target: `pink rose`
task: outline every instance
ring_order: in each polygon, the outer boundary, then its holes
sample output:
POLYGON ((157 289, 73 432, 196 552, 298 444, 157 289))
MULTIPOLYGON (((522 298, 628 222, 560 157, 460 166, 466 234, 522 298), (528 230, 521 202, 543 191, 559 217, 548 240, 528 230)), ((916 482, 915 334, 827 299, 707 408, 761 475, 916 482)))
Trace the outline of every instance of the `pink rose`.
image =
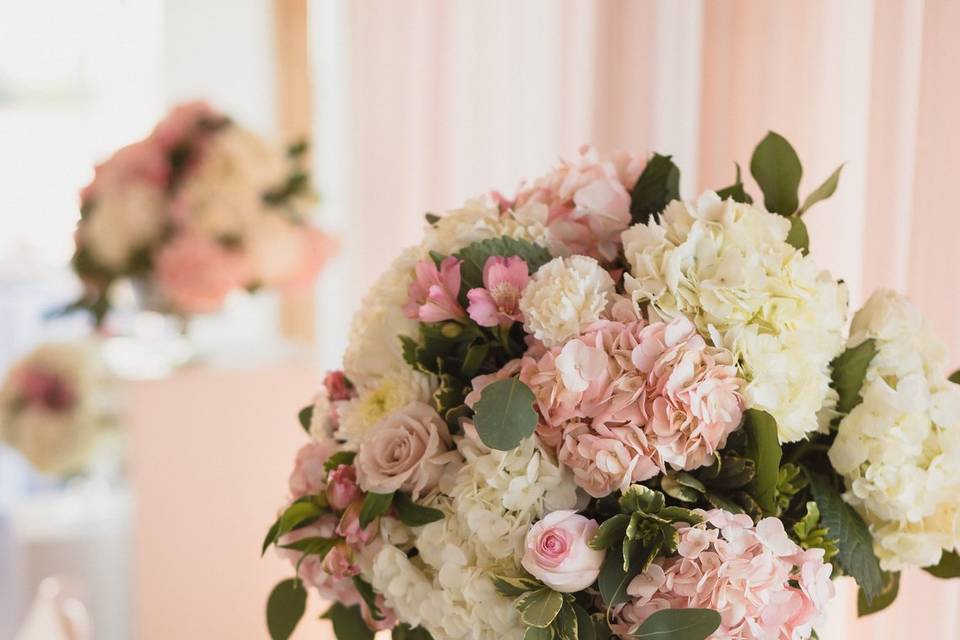
POLYGON ((351 465, 342 464, 329 472, 326 487, 326 493, 329 505, 336 511, 343 511, 354 501, 360 497, 360 491, 356 481, 356 469, 351 465))
POLYGON ((598 528, 598 523, 571 510, 553 511, 531 527, 526 536, 525 551, 521 564, 528 572, 555 591, 569 593, 580 591, 587 588, 596 580, 605 557, 605 551, 590 548, 588 543, 594 536, 598 528))
POLYGON ((375 520, 367 525, 365 528, 360 526, 359 517, 363 500, 359 498, 349 505, 342 515, 336 527, 336 534, 344 538, 349 545, 359 547, 369 544, 377 536, 377 521, 375 520))
POLYGON ((523 316, 519 309, 519 299, 529 280, 528 264, 520 257, 514 256, 506 258, 499 256, 489 256, 483 270, 483 281, 484 287, 471 289, 467 294, 469 302, 468 313, 477 324, 488 327, 499 326, 507 327, 514 322, 523 322, 523 316))
POLYGON ((300 448, 297 453, 294 468, 289 479, 289 487, 293 498, 297 499, 306 495, 317 495, 324 492, 327 475, 324 466, 327 460, 336 450, 335 444, 331 441, 314 441, 300 448))
POLYGON ((451 255, 442 261, 439 270, 431 258, 420 260, 415 267, 416 279, 409 287, 409 299, 404 308, 404 312, 408 318, 427 323, 432 323, 448 320, 462 319, 466 317, 466 313, 457 301, 461 284, 460 261, 451 255))
POLYGON ((432 407, 420 402, 413 402, 398 411, 388 416, 372 427, 361 443, 355 461, 360 486, 365 492, 388 493, 399 491, 411 492, 414 500, 432 490, 437 484, 446 464, 460 459, 457 451, 451 451, 452 441, 447 425, 432 407))
POLYGON ((229 249, 212 240, 191 234, 182 234, 161 248, 154 256, 155 279, 160 290, 175 310, 186 313, 203 313, 216 311, 221 307, 228 293, 244 284, 247 273, 246 262, 241 253, 229 249))

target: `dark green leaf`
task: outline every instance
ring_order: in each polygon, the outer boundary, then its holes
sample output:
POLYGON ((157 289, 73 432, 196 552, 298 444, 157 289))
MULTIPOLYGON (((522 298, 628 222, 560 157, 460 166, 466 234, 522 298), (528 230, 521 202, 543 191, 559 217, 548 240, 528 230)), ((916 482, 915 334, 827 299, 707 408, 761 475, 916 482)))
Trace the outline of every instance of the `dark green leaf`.
POLYGON ((890 606, 897 598, 899 588, 900 572, 893 573, 884 573, 883 576, 884 583, 880 594, 869 603, 862 589, 858 591, 858 616, 866 616, 880 611, 890 606))
POLYGON ((393 504, 396 508, 398 518, 406 525, 412 527, 421 526, 444 519, 444 513, 437 509, 416 504, 408 495, 401 493, 396 493, 393 504))
POLYGON ((543 628, 549 627, 557 616, 564 602, 563 595, 546 587, 535 591, 526 593, 518 598, 515 606, 520 612, 522 622, 528 626, 543 628))
POLYGON ((307 592, 304 586, 297 579, 293 578, 281 582, 275 586, 268 599, 267 606, 267 626, 272 640, 287 640, 292 634, 303 615, 306 607, 307 592))
POLYGON ((755 479, 757 467, 754 461, 750 459, 732 455, 723 457, 723 462, 716 476, 710 483, 711 487, 718 489, 737 489, 745 486, 755 479))
POLYGON ((412 628, 408 625, 404 623, 399 623, 392 631, 391 636, 392 640, 433 640, 432 636, 426 630, 421 627, 412 628))
POLYGON ((578 640, 578 621, 577 616, 572 604, 569 602, 564 602, 552 626, 554 630, 555 635, 558 640, 578 640))
POLYGON ((594 625, 596 640, 612 640, 613 635, 608 624, 606 614, 601 613, 591 615, 594 625))
POLYGON ((832 385, 838 394, 837 411, 843 414, 847 414, 861 402, 860 393, 867 370, 877 351, 874 339, 870 338, 855 347, 849 348, 835 358, 831 364, 832 370, 832 385))
POLYGON ((615 546, 608 550, 598 578, 598 586, 605 603, 610 608, 627 601, 628 597, 626 590, 628 584, 639 572, 644 560, 641 554, 633 554, 629 569, 624 572, 622 551, 619 547, 615 546))
POLYGON ((538 420, 537 414, 533 407, 535 396, 528 386, 515 377, 509 379, 497 381, 484 388, 476 405, 474 419, 476 428, 481 441, 490 448, 502 451, 509 451, 518 446, 522 440, 532 435, 536 428, 538 420))
POLYGON ((424 215, 426 222, 432 226, 436 224, 442 217, 438 215, 429 212, 424 215))
POLYGON ((791 217, 790 222, 791 226, 785 241, 804 255, 809 254, 809 250, 810 240, 807 228, 802 219, 798 217, 791 217))
POLYGON ((387 494, 368 493, 364 498, 360 511, 359 518, 359 524, 363 529, 377 518, 387 513, 390 508, 394 498, 394 493, 387 494))
POLYGON ((596 627, 589 613, 583 607, 575 603, 572 606, 576 617, 577 627, 577 640, 596 640, 596 627))
POLYGON ((854 578, 864 593, 867 603, 870 604, 880 593, 883 587, 883 577, 879 562, 873 551, 873 540, 867 525, 856 511, 846 503, 828 478, 815 474, 810 474, 810 487, 820 512, 822 525, 827 528, 831 537, 836 543, 838 548, 837 561, 847 574, 854 578))
POLYGON ((744 427, 748 436, 747 455, 755 463, 756 475, 750 486, 750 493, 765 513, 776 514, 776 491, 782 454, 775 419, 767 413, 753 408, 746 412, 744 427))
POLYGON ((692 525, 696 525, 703 521, 703 518, 692 511, 683 507, 673 506, 667 506, 658 513, 658 516, 672 522, 685 522, 692 525))
POLYGON ((355 458, 357 452, 349 451, 340 451, 333 454, 324 464, 324 470, 329 472, 337 468, 342 465, 348 465, 352 464, 355 458))
POLYGON ((553 258, 548 251, 539 245, 526 241, 503 236, 504 237, 488 239, 472 243, 453 255, 462 261, 461 270, 462 290, 483 287, 482 273, 489 256, 518 256, 526 261, 530 273, 534 273, 541 266, 553 258))
POLYGON ((331 621, 335 635, 338 640, 373 640, 374 634, 364 622, 358 605, 347 607, 339 603, 335 603, 320 617, 331 621))
POLYGON ((536 580, 525 578, 518 578, 499 576, 495 576, 492 578, 496 590, 505 597, 510 598, 516 598, 530 591, 539 590, 545 586, 536 580))
POLYGON ((305 432, 309 435, 314 409, 314 405, 308 405, 300 410, 298 413, 298 419, 299 423, 305 432))
POLYGON ((278 517, 273 524, 266 535, 262 544, 262 551, 261 556, 263 556, 268 548, 277 540, 280 524, 280 518, 278 517))
POLYGON ((731 500, 728 496, 713 492, 708 492, 704 497, 713 507, 727 511, 734 514, 739 514, 744 513, 744 509, 731 500))
POLYGON ((644 621, 631 637, 644 640, 704 640, 716 631, 721 623, 721 616, 717 611, 706 609, 663 609, 654 613, 644 621))
POLYGON ((655 514, 661 510, 665 503, 665 499, 662 493, 653 490, 643 485, 637 484, 633 484, 626 489, 622 494, 619 500, 619 504, 622 510, 626 512, 632 512, 639 511, 650 514, 655 514))
POLYGON ((595 535, 589 542, 590 547, 597 550, 606 549, 621 542, 625 535, 626 530, 631 518, 626 514, 617 514, 600 524, 595 535))
POLYGON ((647 164, 632 190, 630 211, 633 223, 647 223, 652 216, 661 212, 669 202, 680 198, 679 188, 680 174, 679 168, 672 162, 671 157, 655 154, 647 164))
POLYGON ((719 197, 724 200, 728 199, 732 199, 737 202, 752 204, 753 200, 751 196, 745 192, 743 183, 741 179, 741 169, 739 164, 735 162, 736 172, 735 183, 728 187, 721 189, 716 192, 719 197))
POLYGON ((372 619, 378 621, 383 620, 383 616, 376 602, 376 595, 371 584, 358 575, 352 578, 353 584, 366 605, 372 619))
POLYGON ((937 565, 925 568, 924 570, 936 577, 943 579, 948 579, 960 577, 960 557, 956 552, 950 551, 944 551, 940 561, 937 565))
POLYGON ((755 149, 751 159, 751 173, 762 190, 766 209, 771 212, 787 216, 792 215, 799 207, 798 189, 802 175, 802 166, 794 149, 785 138, 771 131, 755 149))
POLYGON ((823 200, 827 199, 833 195, 837 188, 843 166, 841 165, 816 189, 807 196, 799 210, 797 215, 802 215, 814 205, 823 200))
POLYGON ((461 373, 467 378, 473 378, 476 374, 486 358, 490 348, 488 343, 473 344, 468 350, 462 366, 461 373))
POLYGON ((958 384, 960 384, 960 370, 958 370, 949 376, 948 380, 953 383, 958 384))

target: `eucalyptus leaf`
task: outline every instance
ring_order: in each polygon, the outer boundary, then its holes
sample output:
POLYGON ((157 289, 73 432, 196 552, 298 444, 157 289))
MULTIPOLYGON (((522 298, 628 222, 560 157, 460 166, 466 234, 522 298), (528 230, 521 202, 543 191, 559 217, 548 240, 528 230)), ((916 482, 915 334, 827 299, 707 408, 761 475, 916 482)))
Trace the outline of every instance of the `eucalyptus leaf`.
POLYGON ((338 640, 373 640, 374 634, 363 620, 360 610, 359 605, 348 607, 336 602, 320 617, 331 621, 335 635, 338 640))
POLYGON ((594 536, 588 543, 591 548, 599 550, 608 548, 619 543, 624 538, 631 516, 626 514, 617 514, 601 523, 594 536))
POLYGON ((749 409, 746 413, 744 428, 748 436, 747 455, 755 463, 756 475, 750 486, 750 494, 767 514, 776 514, 776 492, 782 455, 776 422, 770 414, 756 409, 749 409))
POLYGON ((669 202, 680 198, 679 186, 680 176, 679 168, 672 162, 671 156, 666 156, 655 154, 646 165, 631 192, 631 201, 630 210, 632 223, 647 223, 652 216, 661 212, 669 202))
POLYGON ((412 527, 423 526, 427 524, 441 520, 445 517, 443 512, 437 509, 416 504, 408 495, 399 492, 395 494, 393 505, 396 508, 397 516, 403 524, 412 527))
POLYGON ((521 621, 528 626, 542 628, 549 627, 557 616, 564 603, 562 594, 545 587, 538 590, 524 594, 514 603, 520 613, 521 621))
POLYGON ((956 552, 950 551, 943 551, 940 562, 936 566, 926 567, 924 570, 934 576, 943 579, 948 579, 960 577, 960 557, 956 552))
POLYGON ((767 135, 754 150, 750 165, 752 175, 763 192, 765 206, 768 211, 786 216, 790 216, 798 210, 799 204, 798 190, 802 175, 802 168, 799 158, 791 145, 783 136, 771 131, 767 135))
POLYGON ((537 414, 533 407, 535 396, 528 386, 517 377, 495 382, 484 388, 475 407, 474 422, 481 441, 490 448, 502 451, 509 451, 517 447, 520 442, 534 433, 538 420, 537 414))
POLYGON ((394 493, 386 494, 371 493, 366 494, 362 503, 359 515, 359 523, 362 528, 366 527, 377 518, 387 513, 392 505, 394 497, 394 493))
POLYGON ((306 607, 307 592, 305 587, 295 577, 283 581, 276 585, 269 596, 267 604, 267 624, 269 633, 272 640, 287 640, 292 634, 303 615, 306 607))
POLYGON ((810 240, 808 231, 806 225, 800 217, 791 217, 790 222, 791 226, 785 241, 804 255, 809 255, 810 240))
POLYGON ((619 547, 615 546, 609 549, 600 571, 598 579, 598 587, 605 603, 610 608, 627 601, 629 597, 626 592, 627 585, 640 571, 643 561, 641 554, 633 554, 630 565, 626 572, 623 568, 623 553, 619 547))
POLYGON ((821 185, 807 196, 799 210, 797 215, 801 215, 817 203, 831 197, 837 189, 843 165, 840 165, 821 185))
POLYGON ((862 589, 858 590, 858 616, 862 617, 868 615, 878 612, 890 606, 897 599, 899 588, 900 572, 883 573, 884 582, 880 594, 869 603, 862 589))
POLYGON ((630 637, 644 640, 705 640, 718 629, 721 623, 721 616, 717 611, 706 609, 664 609, 651 614, 630 637))
POLYGON ((867 370, 877 351, 874 339, 870 338, 853 347, 847 349, 833 360, 831 364, 832 385, 838 394, 836 410, 842 414, 847 414, 861 402, 860 394, 867 370))

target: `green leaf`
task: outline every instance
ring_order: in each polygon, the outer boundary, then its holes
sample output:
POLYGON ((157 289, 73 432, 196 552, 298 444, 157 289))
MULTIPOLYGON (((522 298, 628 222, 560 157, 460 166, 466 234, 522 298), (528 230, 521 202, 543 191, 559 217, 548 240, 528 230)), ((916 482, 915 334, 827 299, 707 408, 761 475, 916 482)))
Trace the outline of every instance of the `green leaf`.
POLYGON ((509 598, 516 598, 530 591, 537 591, 545 586, 539 581, 527 578, 519 578, 500 576, 493 576, 493 581, 495 589, 503 596, 509 598))
POLYGON ((483 287, 482 273, 488 258, 492 256, 518 256, 526 261, 529 273, 534 273, 541 266, 552 259, 548 250, 536 244, 523 240, 504 236, 475 242, 455 253, 454 256, 462 261, 461 270, 461 290, 483 287))
POLYGON ((683 507, 673 506, 667 506, 658 513, 658 516, 672 522, 685 522, 692 525, 700 524, 704 519, 692 511, 683 507))
POLYGON ((654 154, 643 170, 631 192, 631 203, 630 210, 632 223, 647 223, 652 216, 661 212, 669 202, 680 198, 679 188, 680 174, 679 168, 673 163, 670 156, 654 154))
POLYGON ((665 609, 655 612, 645 620, 635 632, 631 634, 632 638, 647 640, 705 640, 718 629, 721 623, 721 616, 717 611, 706 609, 665 609))
POLYGON ((641 484, 633 484, 626 489, 622 494, 619 500, 619 504, 622 510, 626 512, 634 512, 638 511, 650 514, 656 514, 664 507, 665 499, 662 493, 653 490, 641 484))
POLYGON ((272 640, 287 640, 291 635, 305 612, 307 595, 305 587, 295 578, 282 581, 276 585, 269 596, 267 604, 267 624, 269 633, 272 640))
POLYGON ((777 426, 773 417, 761 410, 749 409, 746 413, 744 428, 748 436, 747 455, 755 463, 756 475, 750 487, 750 493, 763 510, 771 515, 776 513, 776 491, 782 454, 778 436, 777 426))
POLYGON ((799 207, 798 189, 802 175, 802 167, 796 152, 787 140, 778 134, 771 131, 767 135, 755 149, 750 162, 751 173, 762 190, 766 209, 771 212, 790 217, 799 207))
POLYGON ((862 589, 858 590, 858 616, 862 617, 868 615, 878 612, 890 606, 896 599, 898 595, 900 575, 900 572, 890 573, 883 573, 884 582, 880 594, 869 603, 862 589))
POLYGON ((555 635, 559 640, 578 640, 578 618, 573 606, 570 602, 564 602, 553 624, 555 635))
POLYGON ((791 226, 785 241, 804 255, 808 255, 810 242, 809 234, 806 226, 802 219, 798 217, 791 217, 790 222, 791 226))
POLYGON ((949 376, 948 380, 953 383, 958 384, 960 384, 960 370, 958 370, 949 376))
POLYGON ((427 213, 423 215, 427 223, 432 226, 436 224, 442 217, 438 215, 433 213, 427 213))
POLYGON ((355 458, 357 452, 349 451, 340 451, 333 454, 324 464, 324 470, 329 472, 337 468, 342 465, 348 465, 352 464, 355 458))
POLYGON ((753 200, 751 196, 745 192, 743 183, 741 179, 741 169, 739 163, 735 163, 736 171, 735 183, 730 186, 721 189, 716 192, 719 197, 724 200, 728 199, 732 199, 737 202, 752 204, 753 200))
POLYGON ((358 575, 352 577, 354 586, 366 605, 373 620, 383 620, 383 616, 376 602, 376 595, 371 584, 358 575))
POLYGON ((837 561, 847 574, 853 577, 863 591, 868 604, 872 603, 883 589, 883 577, 879 562, 873 551, 873 539, 867 526, 858 513, 844 501, 829 479, 817 474, 810 474, 810 487, 821 514, 821 522, 828 530, 838 547, 837 561))
POLYGON ((538 420, 537 414, 533 407, 535 396, 528 386, 515 377, 509 379, 497 381, 484 388, 475 407, 474 422, 481 441, 490 448, 502 451, 510 451, 519 445, 521 441, 534 433, 538 420))
POLYGON ((317 555, 323 558, 337 543, 340 540, 336 538, 314 537, 307 537, 288 544, 280 545, 280 548, 298 551, 306 555, 317 555))
POLYGON ((843 167, 841 164, 821 185, 807 196, 799 210, 797 215, 801 215, 814 205, 832 196, 837 188, 843 167))
POLYGON ((870 338, 855 347, 849 348, 835 358, 831 364, 832 372, 832 385, 839 395, 836 410, 843 414, 847 414, 861 402, 860 394, 867 370, 877 351, 874 339, 870 338))
POLYGON ((432 635, 420 626, 413 628, 404 623, 400 623, 392 630, 391 635, 392 640, 433 640, 432 635))
POLYGON ((270 528, 263 541, 261 557, 265 554, 266 550, 277 540, 280 524, 280 518, 278 517, 270 528))
POLYGON ((312 404, 301 409, 298 413, 298 420, 300 425, 307 434, 310 434, 310 428, 312 420, 314 408, 312 404))
POLYGON ((596 635, 596 626, 589 613, 583 607, 576 603, 572 605, 576 617, 577 627, 577 640, 597 640, 596 635))
POLYGON ((631 519, 630 515, 624 514, 617 514, 600 524, 595 535, 589 542, 590 547, 597 550, 606 549, 619 543, 623 540, 628 525, 631 519))
POLYGON ((524 625, 541 628, 549 627, 557 616, 564 602, 563 595, 545 587, 536 591, 530 592, 519 597, 515 606, 520 612, 521 619, 524 625))
POLYGON ((320 506, 311 501, 298 501, 286 509, 280 517, 278 529, 276 533, 278 538, 313 521, 321 515, 323 510, 320 506))
POLYGON ((531 626, 526 628, 524 635, 524 640, 553 640, 555 636, 553 629, 549 627, 541 628, 531 626))
POLYGON ((490 347, 489 343, 481 343, 470 346, 463 361, 461 372, 464 377, 473 379, 489 353, 490 347))
POLYGON ((940 561, 937 565, 924 568, 925 571, 936 577, 943 579, 948 579, 960 577, 960 557, 955 551, 944 551, 940 561))
POLYGON ((715 489, 737 489, 745 486, 755 479, 757 471, 757 466, 754 460, 733 455, 727 455, 722 458, 723 462, 716 476, 709 484, 715 489))
POLYGON ((437 509, 416 504, 408 495, 401 493, 396 493, 393 504, 396 508, 397 516, 403 524, 412 527, 422 526, 437 521, 441 520, 445 517, 443 512, 437 509))
POLYGON ((380 494, 371 492, 366 494, 362 503, 359 516, 359 524, 363 529, 377 518, 387 513, 390 508, 394 498, 394 494, 380 494))
POLYGON ((331 621, 335 635, 338 640, 373 640, 374 634, 364 622, 358 605, 347 607, 339 603, 335 603, 320 617, 331 621))
POLYGON ((623 568, 623 552, 617 545, 608 550, 600 571, 598 579, 598 586, 605 603, 609 609, 627 601, 629 597, 626 592, 627 584, 639 573, 644 561, 642 554, 632 554, 630 565, 626 572, 623 568))
POLYGON ((661 479, 661 490, 666 494, 680 501, 691 503, 696 502, 700 497, 702 492, 692 487, 680 483, 676 474, 666 474, 661 479))

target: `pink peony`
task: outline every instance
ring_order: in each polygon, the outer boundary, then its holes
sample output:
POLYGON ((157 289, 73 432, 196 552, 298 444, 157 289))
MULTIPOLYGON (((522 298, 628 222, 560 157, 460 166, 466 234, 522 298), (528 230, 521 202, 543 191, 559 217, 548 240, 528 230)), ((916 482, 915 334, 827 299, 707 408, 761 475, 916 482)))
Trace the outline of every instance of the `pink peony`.
POLYGON ((612 629, 621 637, 628 638, 644 620, 657 610, 669 608, 708 608, 721 612, 722 623, 711 639, 774 640, 794 640, 808 637, 814 624, 834 594, 830 564, 823 563, 823 549, 803 550, 788 537, 780 520, 768 517, 754 525, 749 515, 734 515, 717 509, 702 514, 706 524, 696 526, 678 525, 680 537, 677 557, 658 559, 628 585, 627 593, 633 600, 614 608, 612 629))
POLYGON ((429 323, 466 318, 466 313, 457 300, 461 284, 460 261, 453 256, 443 259, 439 269, 430 258, 419 260, 415 266, 416 279, 409 287, 409 299, 403 310, 408 318, 429 323))
POLYGON ((621 234, 630 224, 630 191, 642 170, 642 162, 638 157, 628 154, 619 154, 611 161, 599 162, 592 148, 582 147, 577 162, 563 162, 550 173, 520 190, 512 206, 517 209, 532 203, 546 204, 548 211, 547 223, 551 248, 556 255, 582 254, 608 261, 614 260, 619 252, 621 234))
POLYGON ((354 501, 360 497, 360 490, 356 481, 356 469, 351 465, 342 464, 330 471, 326 485, 326 494, 330 507, 336 511, 343 511, 354 501))
POLYGON ((598 530, 598 523, 571 510, 561 510, 550 513, 528 530, 525 541, 525 550, 521 563, 524 569, 552 589, 562 593, 571 593, 586 589, 596 580, 605 557, 605 551, 590 548, 588 544, 598 530))
POLYGON ((469 302, 468 311, 471 318, 479 325, 489 327, 500 325, 505 327, 515 322, 522 322, 523 318, 519 308, 520 297, 529 279, 528 265, 522 258, 515 256, 505 258, 500 256, 490 256, 485 263, 483 271, 483 281, 484 287, 471 289, 467 294, 469 302))
POLYGON ((212 312, 219 309, 230 291, 244 284, 247 272, 246 262, 241 254, 227 248, 212 240, 191 234, 183 234, 162 247, 154 256, 155 279, 161 292, 176 311, 189 314, 212 312))
POLYGON ((314 441, 301 447, 297 453, 294 468, 289 479, 289 487, 294 500, 307 495, 318 495, 325 491, 328 474, 324 467, 325 463, 336 450, 336 445, 331 441, 314 441))

